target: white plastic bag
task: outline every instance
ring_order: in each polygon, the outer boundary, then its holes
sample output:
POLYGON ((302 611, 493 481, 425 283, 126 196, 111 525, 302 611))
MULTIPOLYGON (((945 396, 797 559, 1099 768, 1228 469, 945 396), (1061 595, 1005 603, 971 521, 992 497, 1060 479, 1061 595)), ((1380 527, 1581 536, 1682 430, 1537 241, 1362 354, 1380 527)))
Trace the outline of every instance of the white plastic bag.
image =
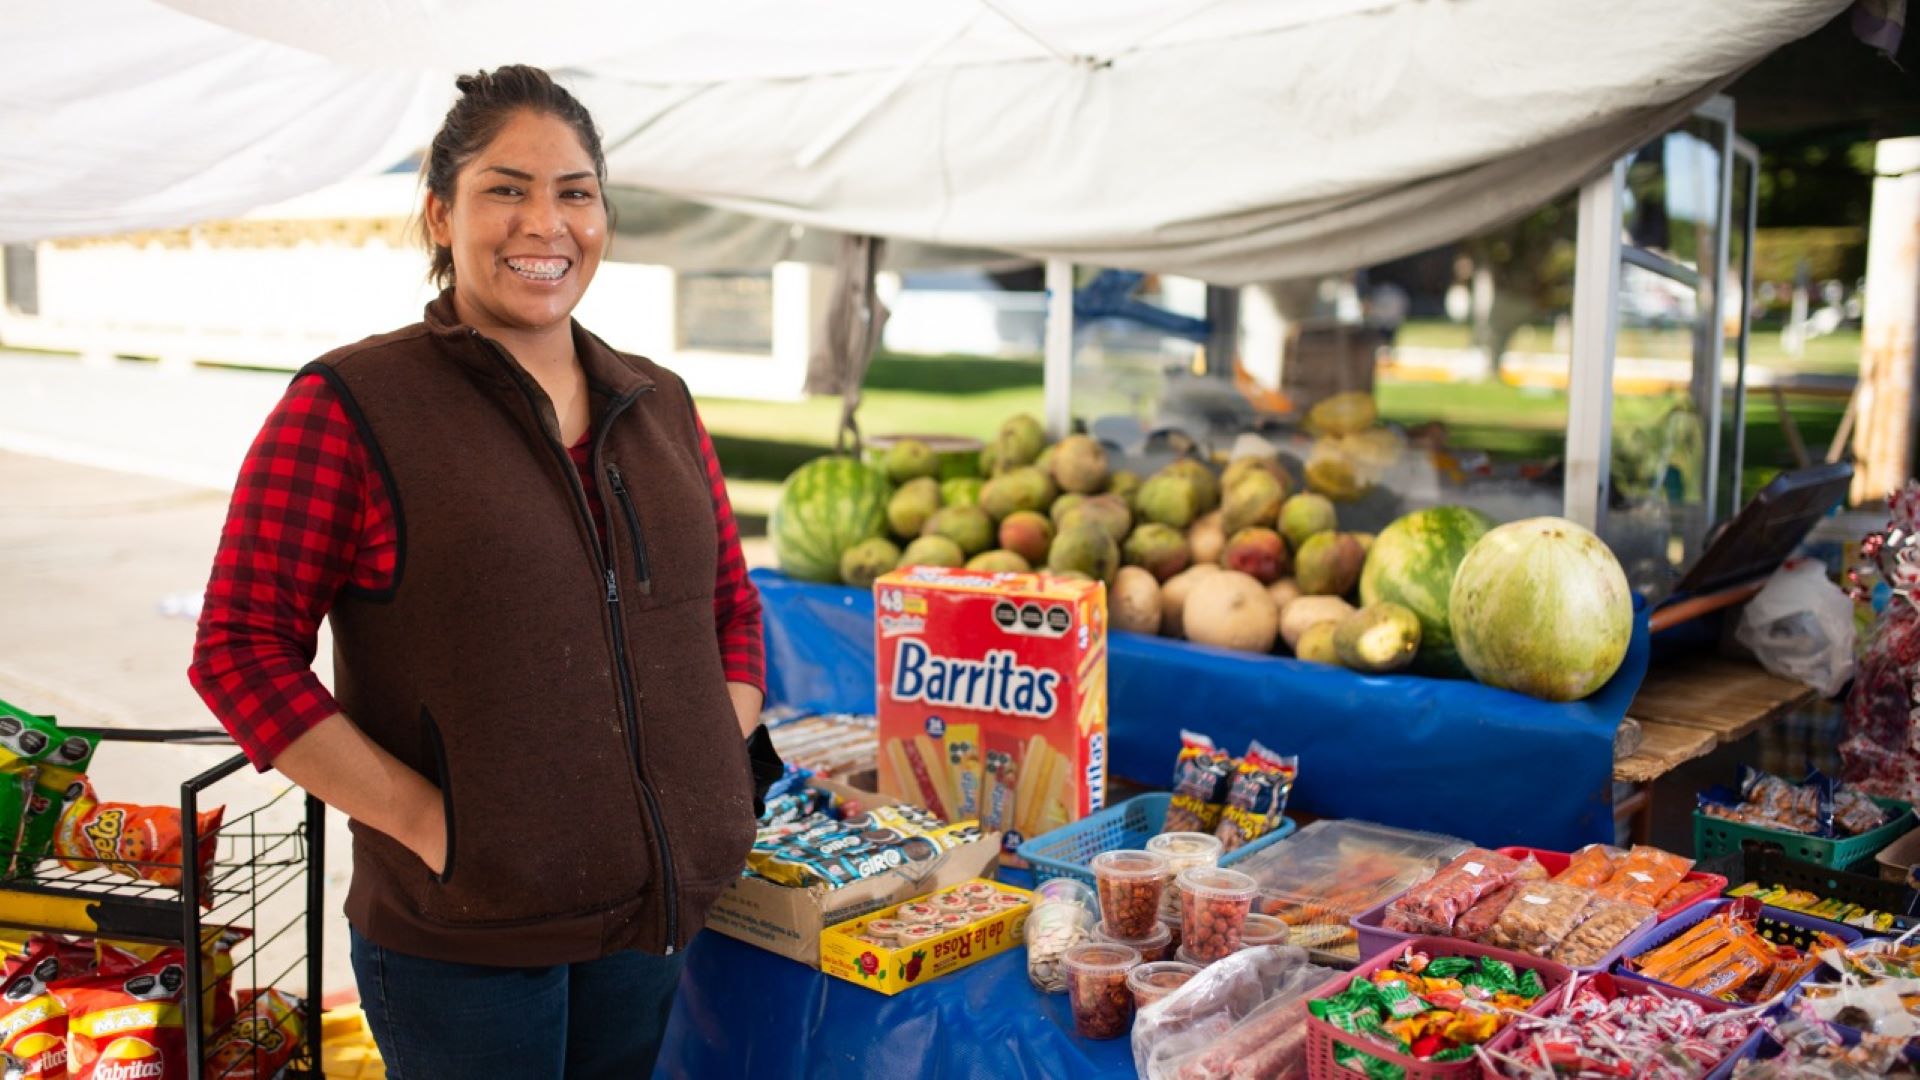
POLYGON ((1305 949, 1289 946, 1264 946, 1241 950, 1210 966, 1174 992, 1137 1013, 1132 1030, 1132 1048, 1138 1075, 1149 1080, 1295 1080, 1306 1076, 1306 997, 1339 972, 1310 963, 1305 949))
POLYGON ((1838 694, 1852 676, 1854 668, 1855 632, 1852 601, 1826 577, 1823 565, 1810 559, 1793 559, 1783 566, 1748 604, 1736 631, 1736 639, 1752 651, 1769 673, 1801 681, 1829 698, 1838 694))

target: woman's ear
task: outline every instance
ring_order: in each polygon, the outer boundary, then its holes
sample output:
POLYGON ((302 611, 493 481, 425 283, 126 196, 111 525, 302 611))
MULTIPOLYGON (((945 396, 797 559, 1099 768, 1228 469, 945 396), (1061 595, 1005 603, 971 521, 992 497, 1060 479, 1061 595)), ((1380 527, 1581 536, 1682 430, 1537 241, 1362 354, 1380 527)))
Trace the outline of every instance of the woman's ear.
POLYGON ((430 236, 434 243, 441 247, 451 247, 450 206, 430 190, 425 197, 424 213, 430 236))

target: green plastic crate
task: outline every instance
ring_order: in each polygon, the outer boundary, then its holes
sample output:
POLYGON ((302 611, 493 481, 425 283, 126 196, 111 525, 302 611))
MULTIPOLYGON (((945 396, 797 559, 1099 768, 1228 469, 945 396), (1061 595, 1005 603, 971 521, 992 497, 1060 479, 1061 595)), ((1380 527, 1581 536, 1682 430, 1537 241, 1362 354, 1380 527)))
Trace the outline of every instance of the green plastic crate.
POLYGON ((1908 831, 1914 824, 1912 805, 1901 801, 1875 797, 1875 803, 1898 814, 1886 824, 1860 836, 1831 839, 1760 827, 1710 816, 1697 809, 1694 813, 1694 847, 1696 861, 1739 853, 1751 844, 1765 850, 1779 850, 1789 857, 1832 869, 1844 870, 1869 859, 1908 831))

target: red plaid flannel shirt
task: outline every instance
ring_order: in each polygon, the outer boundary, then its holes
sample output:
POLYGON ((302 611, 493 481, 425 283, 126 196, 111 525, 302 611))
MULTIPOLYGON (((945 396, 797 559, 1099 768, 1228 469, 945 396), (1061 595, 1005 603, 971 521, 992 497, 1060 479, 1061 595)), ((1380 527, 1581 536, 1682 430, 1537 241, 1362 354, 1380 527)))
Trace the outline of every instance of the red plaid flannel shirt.
MULTIPOLYGON (((204 701, 255 765, 264 770, 282 750, 341 707, 312 671, 319 625, 343 585, 379 590, 391 581, 398 544, 389 492, 333 389, 319 376, 296 379, 264 425, 241 466, 205 596, 189 677, 204 701)), ((765 689, 760 600, 749 579, 717 456, 703 424, 699 428, 720 539, 714 604, 720 650, 727 679, 765 689)), ((584 439, 569 450, 598 523, 600 498, 589 461, 589 441, 584 439)))

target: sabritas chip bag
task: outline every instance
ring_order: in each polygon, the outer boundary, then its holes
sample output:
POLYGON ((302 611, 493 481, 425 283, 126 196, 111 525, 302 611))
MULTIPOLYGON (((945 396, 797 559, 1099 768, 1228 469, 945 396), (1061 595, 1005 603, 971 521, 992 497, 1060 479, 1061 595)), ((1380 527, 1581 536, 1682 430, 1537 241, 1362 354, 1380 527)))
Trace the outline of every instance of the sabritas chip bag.
POLYGON ((33 789, 27 803, 17 856, 11 870, 12 876, 32 878, 35 865, 48 854, 61 813, 68 799, 80 795, 80 784, 95 752, 99 739, 97 735, 64 732, 48 718, 34 717, 27 722, 50 739, 50 747, 39 762, 33 789))
POLYGON ((50 991, 51 984, 85 976, 93 971, 93 949, 49 935, 34 938, 27 954, 0 991, 0 1050, 18 1057, 24 1065, 23 1080, 59 1080, 68 1076, 66 1039, 68 1020, 64 1007, 50 991))
MULTIPOLYGON (((78 792, 66 804, 55 832, 53 853, 67 869, 81 871, 103 867, 115 873, 178 888, 182 880, 183 840, 179 810, 172 807, 98 802, 89 782, 82 778, 78 792)), ((201 839, 199 873, 202 904, 209 903, 205 893, 206 877, 214 859, 224 806, 199 814, 198 833, 201 839)))
POLYGON ((68 1076, 73 1080, 172 1080, 189 1076, 183 1006, 186 979, 183 954, 177 949, 170 949, 131 972, 102 973, 54 984, 52 992, 67 1013, 68 1076))
MULTIPOLYGON (((233 948, 253 936, 250 929, 234 926, 204 926, 201 933, 202 979, 201 1003, 202 1029, 205 1034, 211 1035, 225 1027, 234 1017, 236 1008, 232 985, 234 967, 233 948)), ((98 940, 98 969, 103 972, 127 972, 155 959, 168 950, 179 951, 177 946, 160 946, 146 943, 98 940)))

